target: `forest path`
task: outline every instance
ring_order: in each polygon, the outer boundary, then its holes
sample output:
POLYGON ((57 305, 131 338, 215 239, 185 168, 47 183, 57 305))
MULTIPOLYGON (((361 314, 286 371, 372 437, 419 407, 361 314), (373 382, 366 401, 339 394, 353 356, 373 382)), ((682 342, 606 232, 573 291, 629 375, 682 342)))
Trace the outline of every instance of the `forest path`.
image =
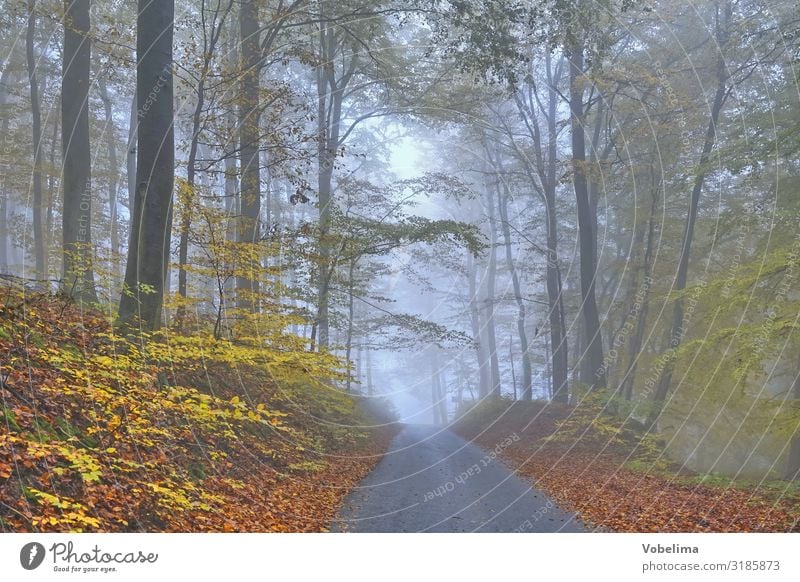
POLYGON ((445 428, 425 425, 405 425, 391 443, 386 454, 371 473, 348 495, 333 527, 334 531, 381 532, 583 532, 584 528, 574 515, 561 509, 541 491, 535 489, 514 474, 489 452, 471 444, 445 428))

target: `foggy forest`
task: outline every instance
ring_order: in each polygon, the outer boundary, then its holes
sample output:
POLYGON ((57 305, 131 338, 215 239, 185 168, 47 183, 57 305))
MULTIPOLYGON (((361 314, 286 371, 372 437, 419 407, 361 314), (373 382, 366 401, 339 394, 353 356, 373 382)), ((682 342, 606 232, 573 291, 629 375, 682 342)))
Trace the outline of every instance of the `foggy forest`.
POLYGON ((800 532, 800 167, 800 10, 791 0, 281 0, 1 0, 0 50, 0 532, 800 532))

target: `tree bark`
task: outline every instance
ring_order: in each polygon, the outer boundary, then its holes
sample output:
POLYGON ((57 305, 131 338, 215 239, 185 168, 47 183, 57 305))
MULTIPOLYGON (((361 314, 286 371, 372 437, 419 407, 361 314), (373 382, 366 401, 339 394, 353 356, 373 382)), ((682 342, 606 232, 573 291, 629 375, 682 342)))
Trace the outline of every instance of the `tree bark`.
MULTIPOLYGON (((554 401, 564 403, 569 402, 569 377, 568 344, 561 273, 558 257, 558 223, 556 211, 556 201, 558 150, 557 110, 558 98, 556 87, 561 80, 563 59, 557 66, 555 74, 552 69, 552 62, 548 53, 546 57, 546 72, 548 80, 546 161, 542 155, 538 163, 546 209, 547 236, 546 286, 548 297, 548 310, 551 361, 551 396, 554 401)), ((540 142, 537 149, 542 152, 542 146, 540 142)))
POLYGON ((508 212, 508 204, 510 193, 507 184, 503 182, 503 193, 498 192, 498 208, 502 233, 504 238, 505 254, 506 262, 511 275, 513 290, 518 309, 517 320, 517 329, 520 340, 520 345, 522 369, 521 399, 528 401, 532 399, 532 370, 526 326, 526 310, 519 279, 512 253, 511 245, 512 245, 508 212))
MULTIPOLYGON (((557 119, 559 96, 557 89, 563 75, 563 56, 558 62, 554 71, 549 51, 545 55, 545 71, 548 87, 546 100, 540 98, 533 86, 528 99, 530 106, 525 104, 521 96, 515 94, 515 99, 534 145, 534 167, 541 185, 540 194, 544 202, 546 214, 547 239, 546 287, 548 298, 548 314, 551 351, 549 360, 550 366, 551 397, 558 402, 569 402, 569 377, 568 344, 560 268, 558 258, 558 226, 556 210, 556 198, 558 159, 558 134, 557 119), (547 123, 547 141, 542 140, 542 132, 532 105, 535 100, 547 123)), ((535 187, 536 179, 529 167, 528 156, 521 155, 526 171, 535 187)))
MULTIPOLYGON (((649 308, 649 298, 651 286, 652 260, 655 235, 655 215, 659 198, 660 180, 654 184, 647 226, 645 249, 641 267, 643 274, 642 281, 641 306, 637 314, 634 335, 629 345, 628 356, 628 364, 624 375, 621 381, 619 391, 626 401, 632 400, 633 391, 643 339, 649 308)), ((650 171, 654 173, 654 167, 650 171)))
POLYGON ((62 224, 63 248, 63 276, 62 287, 65 293, 80 301, 97 301, 92 268, 91 226, 92 220, 91 164, 90 149, 88 103, 90 72, 91 41, 89 35, 89 0, 65 0, 63 69, 61 102, 62 108, 63 201, 62 224))
MULTIPOLYGON (((789 451, 787 456, 786 467, 786 472, 785 476, 787 480, 796 480, 800 481, 800 436, 796 432, 791 438, 789 451)), ((796 406, 800 406, 800 367, 794 379, 792 390, 792 394, 794 398, 796 406)))
MULTIPOLYGON (((240 6, 239 18, 241 61, 242 66, 240 88, 239 126, 241 182, 240 187, 240 213, 237 232, 238 243, 254 244, 260 240, 261 184, 259 151, 260 147, 259 112, 260 58, 258 6, 254 0, 244 0, 240 6)), ((255 311, 258 305, 256 298, 259 291, 258 275, 249 264, 246 269, 252 272, 239 273, 237 277, 237 306, 255 311)))
POLYGON ((374 392, 372 372, 371 357, 371 349, 367 347, 366 352, 365 365, 366 371, 367 391, 368 395, 372 396, 374 392))
MULTIPOLYGON (((2 184, 2 189, 0 192, 0 273, 7 274, 9 266, 9 249, 8 200, 8 195, 7 184, 2 184)), ((2 75, 0 77, 0 116, 2 116, 2 135, 8 135, 9 129, 9 117, 6 111, 7 103, 9 92, 8 85, 11 67, 7 64, 3 69, 2 75)), ((0 171, 6 174, 10 169, 3 159, 3 165, 0 171)))
MULTIPOLYGON (((48 183, 46 204, 44 225, 45 271, 49 274, 49 252, 52 248, 51 243, 54 238, 54 217, 58 179, 56 172, 52 171, 48 177, 48 183)), ((57 116, 53 123, 53 131, 50 144, 49 159, 49 164, 50 168, 56 168, 56 157, 57 145, 60 141, 60 116, 57 116)))
POLYGON ((467 253, 467 272, 469 288, 469 306, 472 335, 474 340, 479 373, 479 385, 478 390, 480 399, 484 397, 488 394, 491 381, 489 370, 488 357, 486 353, 486 346, 483 340, 483 331, 482 320, 478 303, 478 297, 476 281, 477 271, 474 259, 470 253, 467 253))
MULTIPOLYGON (((581 359, 586 358, 586 365, 581 366, 581 382, 590 389, 603 388, 607 385, 603 362, 603 350, 598 311, 595 295, 596 257, 596 234, 593 227, 592 206, 589 196, 586 168, 586 159, 584 95, 586 78, 584 74, 584 42, 574 39, 564 47, 569 67, 569 97, 573 183, 576 199, 579 235, 582 312, 585 333, 586 347, 581 359)), ((577 36, 574 31, 571 36, 577 36)))
MULTIPOLYGON (((116 142, 116 130, 113 119, 112 110, 112 102, 108 92, 105 78, 101 75, 98 81, 101 99, 104 106, 106 137, 110 169, 108 184, 110 233, 110 240, 112 260, 115 277, 119 277, 117 266, 117 261, 120 251, 118 220, 118 199, 119 175, 116 142)), ((115 280, 115 285, 119 282, 115 280)))
POLYGON ((35 275, 37 279, 46 279, 45 254, 43 224, 42 164, 42 142, 40 101, 34 50, 34 38, 36 30, 35 0, 28 0, 28 14, 26 36, 26 57, 30 91, 32 118, 33 165, 32 182, 32 196, 33 234, 35 265, 35 275))
POLYGON ((318 298, 317 315, 315 326, 318 347, 327 347, 329 343, 329 291, 335 268, 332 262, 332 247, 330 237, 334 165, 340 145, 341 124, 344 93, 353 76, 358 64, 358 52, 355 46, 349 60, 337 79, 334 63, 336 58, 342 51, 341 39, 334 28, 326 23, 321 25, 319 33, 319 49, 320 65, 317 72, 318 173, 319 239, 318 298))
MULTIPOLYGON (((354 275, 356 263, 356 259, 351 259, 349 263, 348 276, 348 285, 349 289, 348 300, 348 323, 346 339, 346 350, 345 359, 349 364, 351 363, 352 343, 354 324, 354 275)), ((347 391, 351 392, 351 377, 348 371, 346 386, 347 391)))
POLYGON ((490 395, 498 397, 501 395, 501 382, 499 370, 499 360, 497 352, 495 317, 495 294, 497 267, 496 249, 497 245, 497 230, 495 204, 492 188, 486 188, 486 200, 489 212, 490 234, 490 244, 491 248, 489 256, 488 270, 486 280, 486 287, 485 308, 487 312, 486 321, 486 336, 490 362, 490 372, 491 382, 490 395))
POLYGON ((435 425, 443 425, 447 424, 448 418, 447 412, 446 395, 442 380, 442 372, 440 367, 437 348, 433 346, 431 360, 432 371, 431 376, 432 382, 431 386, 432 404, 432 411, 435 425))
POLYGON ((138 119, 137 146, 137 185, 132 213, 130 245, 126 269, 125 282, 119 310, 119 323, 127 328, 137 324, 146 331, 160 328, 172 228, 172 205, 174 181, 174 159, 172 46, 174 21, 174 2, 170 0, 156 3, 149 0, 139 0, 137 24, 137 115, 138 119))
POLYGON ((137 95, 135 89, 131 100, 128 133, 128 140, 126 150, 126 172, 128 199, 128 205, 129 209, 133 209, 136 189, 136 159, 137 129, 138 125, 137 110, 137 95))

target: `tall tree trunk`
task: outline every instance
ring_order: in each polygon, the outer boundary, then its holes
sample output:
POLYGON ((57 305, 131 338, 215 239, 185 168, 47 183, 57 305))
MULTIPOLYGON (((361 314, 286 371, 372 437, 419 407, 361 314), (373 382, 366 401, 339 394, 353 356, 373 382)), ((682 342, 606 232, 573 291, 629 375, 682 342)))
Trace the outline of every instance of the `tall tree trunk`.
POLYGON ((495 293, 497 269, 497 259, 496 255, 497 239, 496 208, 492 188, 486 188, 486 195, 489 212, 490 234, 490 240, 491 250, 489 256, 488 270, 486 280, 486 288, 485 307, 487 312, 486 321, 486 328, 487 348, 489 352, 491 385, 490 394, 499 397, 501 393, 501 383, 499 369, 499 360, 497 350, 495 315, 495 293))
POLYGON ((128 140, 126 148, 126 172, 128 199, 128 208, 132 211, 134 205, 136 190, 136 169, 137 155, 136 151, 138 122, 137 109, 137 95, 135 90, 131 100, 128 133, 128 140))
POLYGON ((551 375, 551 394, 554 401, 564 403, 569 402, 569 374, 568 343, 561 272, 558 255, 558 223, 556 211, 556 197, 558 162, 558 143, 557 110, 559 99, 557 88, 563 74, 563 56, 553 73, 551 56, 547 52, 546 61, 548 84, 547 124, 548 128, 547 151, 547 163, 542 167, 547 226, 547 250, 546 285, 548 296, 548 316, 550 325, 551 375))
MULTIPOLYGON (((113 268, 115 279, 121 277, 117 267, 120 248, 118 221, 118 191, 120 178, 118 168, 116 132, 112 112, 112 102, 108 92, 105 78, 101 75, 98 81, 101 99, 104 105, 106 136, 110 170, 108 185, 110 231, 110 239, 113 268)), ((116 288, 117 281, 115 280, 113 284, 116 288)))
POLYGON ((431 363, 432 369, 431 379, 432 409, 435 425, 443 425, 447 424, 448 418, 446 398, 446 392, 442 380, 442 371, 439 363, 438 350, 435 346, 432 349, 431 363))
POLYGON ((517 322, 517 329, 520 340, 520 346, 522 365, 522 376, 521 399, 527 401, 532 399, 532 368, 530 358, 527 332, 525 327, 526 321, 526 311, 520 283, 512 253, 512 247, 508 210, 508 203, 510 195, 507 184, 503 183, 503 194, 498 193, 498 207, 504 241, 506 262, 511 275, 513 290, 518 309, 517 322))
MULTIPOLYGON (((724 54, 731 17, 731 3, 727 0, 721 14, 717 13, 716 49, 719 53, 717 58, 716 71, 717 86, 711 108, 710 117, 698 163, 698 171, 693 184, 685 226, 680 256, 673 291, 679 293, 686 288, 693 236, 699 208, 700 197, 704 186, 710 154, 716 142, 718 120, 728 94, 728 77, 724 54)), ((673 366, 671 360, 663 370, 653 397, 653 407, 648 419, 648 426, 654 427, 660 415, 670 388, 673 366)), ((683 300, 679 297, 674 304, 673 319, 671 328, 669 349, 678 350, 685 335, 687 322, 684 322, 683 300)))
MULTIPOLYGON (((259 151, 260 147, 259 110, 260 58, 258 4, 253 0, 245 0, 240 4, 239 21, 241 57, 241 72, 239 118, 240 160, 241 174, 240 197, 240 214, 238 228, 238 242, 254 244, 260 240, 261 184, 259 151)), ((240 273, 237 277, 237 306, 255 311, 258 304, 256 297, 259 291, 258 274, 252 264, 247 266, 251 272, 240 273)))
POLYGON ((127 328, 138 323, 146 331, 160 328, 172 226, 172 204, 174 181, 174 159, 172 46, 174 22, 174 2, 170 0, 156 3, 149 0, 138 0, 137 37, 137 109, 138 113, 137 152, 137 184, 131 222, 131 240, 126 268, 125 281, 119 312, 119 322, 127 328))
MULTIPOLYGON (((516 375, 514 359, 513 348, 513 338, 509 336, 509 360, 511 371, 512 380, 513 396, 514 401, 518 400, 519 396, 518 393, 516 375)), ((530 398, 527 399, 530 400, 530 398)))
MULTIPOLYGON (((240 213, 239 171, 238 164, 239 158, 237 154, 239 133, 237 127, 237 113, 231 108, 225 115, 225 123, 228 139, 223 148, 224 154, 224 186, 226 218, 226 241, 237 241, 238 217, 240 213)), ((229 29, 226 37, 224 50, 227 56, 227 63, 231 70, 236 70, 239 62, 239 57, 237 41, 239 23, 233 17, 229 22, 229 29)), ((227 297, 235 296, 236 279, 228 279, 223 286, 224 297, 221 301, 220 309, 222 313, 226 307, 227 297)), ((229 269, 230 265, 225 264, 225 268, 229 269)))
POLYGON ((367 391, 368 395, 372 396, 374 392, 372 372, 371 357, 371 349, 367 348, 366 353, 366 358, 365 365, 366 369, 367 391))
POLYGON ((440 397, 438 369, 438 365, 435 356, 431 356, 431 409, 434 425, 439 425, 443 424, 440 414, 439 399, 440 397))
MULTIPOLYGON (((49 270, 50 260, 49 254, 52 249, 51 241, 55 238, 54 225, 54 217, 56 202, 58 179, 57 172, 51 171, 48 177, 48 184, 44 228, 45 270, 49 278, 50 272, 49 270)), ((50 168, 56 168, 56 152, 60 134, 60 116, 56 116, 53 125, 53 132, 50 146, 49 159, 49 164, 50 168)))
MULTIPOLYGON (((362 375, 363 361, 363 348, 361 343, 359 343, 356 352, 356 366, 355 377, 360 385, 362 381, 363 373, 362 375)), ((363 393, 363 390, 359 389, 359 391, 363 393)))
POLYGON ((321 53, 323 63, 320 67, 317 76, 318 106, 318 194, 319 216, 319 251, 320 259, 319 270, 317 316, 314 329, 317 336, 318 347, 327 347, 329 343, 329 288, 334 268, 331 264, 331 247, 329 237, 331 214, 332 180, 336 152, 336 148, 330 148, 334 142, 330 135, 331 131, 338 131, 338 118, 331 121, 330 116, 336 113, 329 101, 336 98, 331 88, 335 88, 334 70, 328 38, 330 34, 327 29, 323 29, 320 35, 321 53))
MULTIPOLYGON (((792 436, 786 462, 786 471, 785 476, 787 480, 796 480, 800 481, 800 435, 796 433, 792 436)), ((800 367, 798 367, 791 390, 796 406, 800 406, 800 367)))
MULTIPOLYGON (((581 367, 581 382, 591 389, 605 388, 606 380, 603 364, 603 352, 598 311, 595 295, 596 255, 596 234, 593 227, 592 206, 589 196, 586 168, 586 158, 584 97, 586 78, 584 74, 584 48, 582 40, 574 39, 565 46, 565 52, 569 66, 569 95, 573 185, 575 193, 578 219, 579 237, 582 311, 586 343, 586 348, 581 359, 586 358, 586 365, 581 367)), ((574 30, 571 36, 577 36, 574 30)))
POLYGON ((553 380, 551 368, 551 352, 549 339, 550 335, 549 334, 544 336, 545 344, 545 376, 546 380, 545 391, 546 396, 552 399, 553 397, 553 380))
MULTIPOLYGON (((346 350, 345 359, 349 365, 351 363, 352 343, 354 324, 354 274, 356 263, 356 259, 351 259, 349 264, 348 275, 348 285, 349 289, 348 300, 348 323, 346 339, 346 350)), ((351 392, 351 375, 348 373, 346 385, 347 391, 351 392)))
POLYGON ((62 222, 63 252, 63 278, 62 287, 65 293, 81 301, 97 301, 92 268, 91 225, 92 219, 91 167, 88 104, 90 73, 91 41, 89 35, 89 0, 65 0, 63 69, 61 102, 62 108, 63 201, 62 222))
POLYGON ((33 234, 35 265, 35 275, 37 279, 44 279, 46 275, 43 223, 43 211, 41 145, 41 123, 40 102, 36 68, 36 58, 34 52, 34 38, 36 30, 35 0, 28 0, 28 13, 26 37, 26 57, 30 90, 30 96, 32 116, 33 170, 32 177, 32 196, 33 234))
POLYGON ((358 64, 358 54, 357 47, 353 46, 350 58, 337 80, 334 61, 343 51, 341 40, 336 30, 325 22, 319 32, 320 65, 317 70, 318 126, 318 186, 319 224, 319 264, 317 317, 315 323, 318 347, 327 347, 329 343, 329 299, 330 283, 334 275, 335 267, 333 261, 330 235, 333 186, 333 175, 336 157, 340 146, 340 138, 343 102, 346 89, 352 78, 358 64))
MULTIPOLYGON (((8 195, 7 184, 0 184, 0 213, 0 274, 4 274, 8 273, 9 261, 9 247, 8 200, 8 195)), ((0 75, 0 116, 2 116, 2 134, 7 136, 9 132, 9 116, 6 110, 9 91, 8 86, 11 67, 7 64, 3 69, 2 75, 0 75)), ((0 172, 7 174, 10 169, 3 159, 2 167, 0 167, 0 172)))
MULTIPOLYGON (((637 314, 634 333, 629 345, 628 354, 628 364, 624 375, 621 381, 619 391, 626 401, 632 400, 633 390, 647 319, 649 307, 649 298, 651 286, 652 263, 653 249, 655 237, 655 215, 659 198, 660 181, 654 184, 647 226, 645 249, 641 267, 643 274, 640 298, 634 298, 641 304, 637 314)), ((650 171, 655 172, 652 166, 650 171)))
MULTIPOLYGON (((556 197, 558 162, 558 144, 557 109, 560 97, 557 89, 563 75, 563 57, 560 58, 554 70, 550 53, 545 53, 545 71, 548 83, 547 98, 544 105, 538 95, 530 100, 539 103, 539 108, 547 123, 547 142, 543 142, 536 115, 525 105, 520 97, 514 97, 535 145, 534 154, 536 172, 538 173, 546 214, 547 239, 546 286, 548 301, 548 306, 550 357, 548 358, 550 371, 548 376, 551 387, 549 391, 551 398, 558 402, 569 402, 569 378, 568 343, 560 267, 558 257, 558 224, 556 210, 556 197)), ((525 167, 532 181, 536 182, 527 162, 525 167)), ((527 161, 527 156, 521 156, 527 161)))
POLYGON ((479 373, 479 397, 483 399, 489 392, 491 381, 488 362, 489 360, 486 350, 486 344, 483 337, 483 329, 482 320, 478 303, 478 294, 476 281, 477 271, 474 259, 470 253, 467 253, 467 272, 469 288, 469 306, 472 335, 475 342, 476 354, 479 373))

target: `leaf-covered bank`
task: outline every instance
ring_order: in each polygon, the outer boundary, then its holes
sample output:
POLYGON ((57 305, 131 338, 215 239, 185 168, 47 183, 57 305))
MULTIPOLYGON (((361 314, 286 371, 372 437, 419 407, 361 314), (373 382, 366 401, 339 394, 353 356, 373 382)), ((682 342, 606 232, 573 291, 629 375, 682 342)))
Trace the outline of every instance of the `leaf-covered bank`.
POLYGON ((664 454, 662 444, 656 436, 643 434, 639 427, 621 422, 618 417, 607 414, 594 402, 575 407, 556 403, 530 402, 510 402, 504 399, 485 402, 466 412, 453 426, 456 432, 488 450, 498 450, 498 455, 521 475, 552 496, 562 507, 576 512, 584 522, 602 531, 633 532, 784 532, 800 530, 800 491, 795 483, 784 481, 746 482, 693 473, 668 461, 664 454), (520 438, 508 440, 512 434, 520 438))
POLYGON ((393 432, 390 418, 380 407, 331 387, 342 371, 332 356, 289 348, 293 337, 276 335, 262 341, 227 342, 200 335, 162 334, 150 337, 147 345, 133 345, 117 336, 102 313, 82 310, 72 302, 44 294, 30 294, 10 287, 0 290, 0 527, 1 531, 325 531, 346 493, 375 465, 393 432))

